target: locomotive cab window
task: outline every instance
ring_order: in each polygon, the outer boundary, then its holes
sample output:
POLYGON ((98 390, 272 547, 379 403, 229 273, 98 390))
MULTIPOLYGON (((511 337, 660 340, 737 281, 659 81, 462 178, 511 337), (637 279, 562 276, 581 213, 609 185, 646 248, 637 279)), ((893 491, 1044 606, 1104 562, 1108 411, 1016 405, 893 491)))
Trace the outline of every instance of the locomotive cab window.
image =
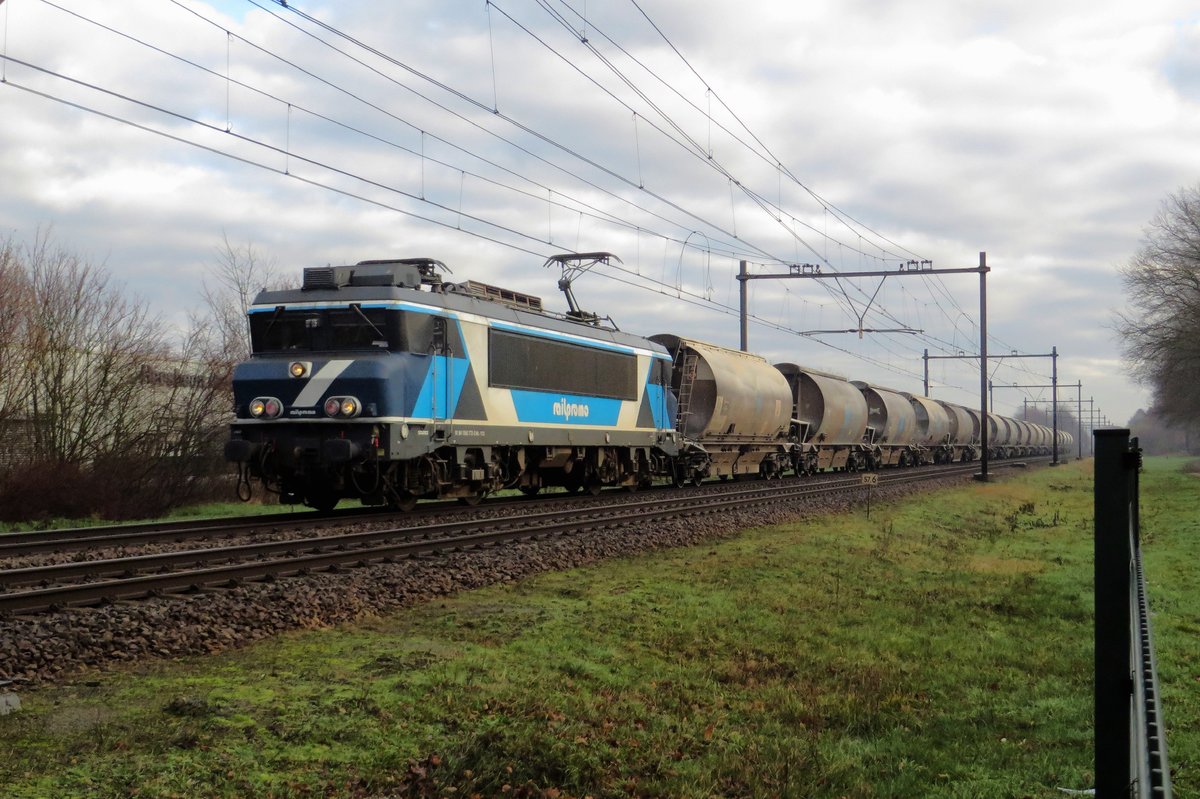
POLYGON ((637 399, 636 356, 536 337, 511 333, 493 329, 489 333, 489 384, 498 387, 632 400, 637 399))
POLYGON ((314 309, 277 306, 273 311, 251 313, 249 317, 253 352, 270 353, 304 351, 360 351, 427 352, 431 338, 431 319, 426 315, 352 304, 344 307, 314 309))

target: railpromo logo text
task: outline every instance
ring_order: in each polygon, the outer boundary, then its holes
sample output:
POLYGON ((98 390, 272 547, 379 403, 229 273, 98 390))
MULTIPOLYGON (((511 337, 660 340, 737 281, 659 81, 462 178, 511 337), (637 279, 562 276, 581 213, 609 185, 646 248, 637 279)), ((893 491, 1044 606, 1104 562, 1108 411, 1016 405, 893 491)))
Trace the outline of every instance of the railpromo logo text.
POLYGON ((564 421, 568 421, 574 417, 584 419, 588 418, 590 414, 590 407, 585 403, 576 403, 570 402, 565 398, 560 398, 560 400, 553 403, 553 412, 555 416, 562 417, 564 421))

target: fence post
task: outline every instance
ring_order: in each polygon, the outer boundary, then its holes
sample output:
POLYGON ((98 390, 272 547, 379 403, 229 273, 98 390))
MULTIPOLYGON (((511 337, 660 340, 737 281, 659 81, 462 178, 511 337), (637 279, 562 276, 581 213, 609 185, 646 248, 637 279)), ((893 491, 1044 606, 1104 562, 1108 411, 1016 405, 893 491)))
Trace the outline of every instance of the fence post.
POLYGON ((1130 490, 1132 485, 1127 468, 1130 432, 1126 429, 1095 430, 1094 492, 1095 698, 1095 767, 1097 799, 1115 799, 1129 796, 1133 775, 1131 739, 1130 735, 1133 707, 1132 644, 1131 637, 1134 546, 1130 490))

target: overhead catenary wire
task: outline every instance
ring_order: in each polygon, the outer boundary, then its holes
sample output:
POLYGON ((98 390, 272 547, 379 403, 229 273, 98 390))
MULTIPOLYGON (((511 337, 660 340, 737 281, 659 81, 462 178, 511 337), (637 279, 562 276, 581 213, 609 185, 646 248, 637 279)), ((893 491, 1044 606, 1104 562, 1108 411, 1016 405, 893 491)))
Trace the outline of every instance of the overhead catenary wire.
MULTIPOLYGON (((13 81, 8 81, 11 87, 150 133, 232 159, 246 165, 270 171, 304 183, 420 219, 444 227, 451 227, 448 222, 414 214, 410 211, 332 186, 313 179, 286 173, 271 165, 224 151, 79 103, 51 95, 13 81)), ((658 283, 659 292, 694 305, 700 305, 727 315, 736 314, 736 309, 714 302, 710 299, 678 287, 670 287, 621 267, 617 270, 635 276, 644 282, 658 283)), ((822 346, 860 358, 901 375, 910 376, 914 374, 897 369, 892 365, 857 354, 823 341, 818 341, 822 346)), ((472 230, 471 235, 523 252, 545 258, 546 252, 517 246, 497 238, 472 230)), ((754 320, 758 324, 800 336, 800 331, 780 325, 755 315, 754 320)), ((12 59, 14 63, 43 72, 53 72, 19 59, 12 59)), ((636 282, 601 273, 609 279, 636 286, 636 282)), ((195 120, 190 121, 212 130, 221 130, 218 127, 195 120)), ((57 75, 55 76, 92 88, 84 82, 57 75)), ((162 113, 179 116, 167 110, 148 106, 162 113)), ((228 133, 233 137, 253 141, 237 133, 228 133)), ((144 106, 148 105, 135 100, 128 101, 144 106)), ((323 166, 308 159, 301 159, 318 166, 323 166)), ((268 145, 266 149, 277 150, 268 145)))
MULTIPOLYGON (((632 220, 604 209, 597 208, 595 214, 588 210, 573 206, 568 202, 559 202, 560 199, 568 196, 563 192, 562 187, 548 184, 537 184, 545 191, 540 196, 540 200, 552 205, 556 208, 568 209, 578 214, 580 221, 585 217, 602 221, 606 224, 613 224, 631 229, 639 240, 642 232, 646 232, 650 235, 664 235, 664 243, 671 240, 669 232, 647 230, 645 225, 636 220, 632 220)), ((725 258, 736 257, 747 253, 748 247, 743 248, 725 247, 715 237, 702 246, 697 244, 689 243, 686 237, 681 236, 673 237, 679 247, 720 255, 725 258)), ((504 231, 507 235, 522 237, 533 243, 532 246, 519 246, 513 247, 513 242, 499 240, 505 237, 485 234, 480 237, 486 240, 491 241, 525 252, 536 252, 540 255, 544 253, 540 251, 541 243, 549 236, 529 236, 524 224, 514 228, 509 228, 504 231)), ((384 181, 376 180, 372 182, 370 175, 355 173, 351 170, 342 170, 342 174, 355 179, 365 179, 365 185, 372 186, 383 190, 390 191, 396 188, 384 181)), ((228 81, 227 86, 232 85, 236 86, 240 85, 249 90, 258 90, 247 82, 237 82, 230 73, 228 58, 228 44, 232 39, 230 34, 226 31, 226 69, 223 78, 228 81)), ((355 134, 370 137, 382 143, 387 143, 391 146, 397 144, 386 137, 377 134, 364 127, 358 127, 355 134)), ((288 140, 280 147, 275 147, 275 152, 281 153, 285 158, 290 160, 293 154, 292 147, 290 122, 289 121, 288 140)), ((311 113, 301 105, 276 95, 274 99, 287 105, 290 113, 291 107, 295 106, 296 114, 311 113)), ((894 345, 882 344, 880 348, 890 352, 901 352, 908 348, 908 342, 902 342, 894 345)), ((467 170, 463 170, 461 180, 466 180, 470 173, 470 180, 494 180, 480 172, 471 173, 467 170)), ((282 172, 275 167, 268 164, 259 163, 253 164, 287 176, 287 160, 283 160, 285 165, 282 172)), ((207 149, 211 152, 217 152, 218 148, 214 149, 198 142, 184 141, 184 137, 174 137, 178 141, 207 149)), ((435 207, 442 211, 460 212, 463 208, 453 208, 451 203, 444 203, 435 207)), ((322 115, 314 110, 317 116, 333 124, 343 124, 334 116, 326 114, 322 115)), ((423 190, 420 194, 400 192, 401 194, 411 200, 422 201, 423 190)), ((704 225, 710 233, 718 234, 722 232, 722 226, 711 226, 706 221, 704 225)), ((245 163, 251 163, 251 160, 244 159, 233 153, 227 152, 220 152, 220 154, 230 158, 241 160, 245 163)), ((323 186, 346 196, 356 196, 354 192, 347 192, 343 189, 330 186, 323 186)), ((431 159, 429 163, 438 163, 447 168, 457 168, 449 161, 431 159)), ((711 273, 706 270, 704 279, 705 293, 712 282, 711 273)), ((328 166, 318 158, 311 159, 313 168, 322 168, 328 166)), ((508 168, 493 159, 489 164, 489 168, 496 169, 504 169, 508 168)), ((522 180, 527 179, 527 175, 512 169, 511 174, 516 178, 522 180)), ((381 203, 374 199, 362 196, 368 202, 372 202, 381 207, 392 207, 387 203, 381 203)), ((423 164, 428 156, 422 146, 422 152, 415 154, 423 164)), ((477 221, 483 225, 492 225, 494 221, 481 216, 477 221)), ((532 193, 518 187, 510 187, 514 191, 523 191, 526 196, 536 196, 532 193)), ((160 135, 165 135, 169 138, 173 138, 171 134, 162 131, 150 130, 160 135)), ((231 112, 227 107, 226 112, 226 125, 229 126, 231 112)), ((446 225, 443 221, 432 218, 426 220, 441 225, 446 225)), ((939 302, 938 306, 943 316, 949 316, 939 302)), ((723 232, 736 235, 741 232, 740 229, 732 231, 727 230, 723 232)), ((125 120, 125 124, 132 124, 139 127, 139 123, 130 120, 125 120)), ((315 186, 322 187, 321 181, 308 181, 315 186)), ((724 106, 723 101, 714 94, 713 99, 717 100, 718 104, 724 106)), ((582 177, 576 172, 571 174, 573 180, 582 177)), ((944 346, 954 347, 954 342, 943 342, 944 346)), ((397 207, 392 210, 398 210, 402 213, 409 213, 409 211, 397 207)), ((427 131, 421 130, 422 140, 427 135, 427 131)), ((777 174, 787 176, 781 167, 777 174)), ((849 351, 845 351, 855 357, 864 357, 849 351)), ((193 122, 188 124, 198 124, 199 120, 193 117, 193 122)), ((772 207, 779 208, 779 203, 771 203, 772 207)), ((739 244, 746 246, 747 242, 738 240, 739 244)), ((947 296, 941 299, 954 299, 946 292, 947 296)), ((51 97, 48 99, 57 99, 61 102, 66 100, 58 98, 51 97)), ((651 209, 643 209, 638 212, 649 212, 651 209)), ((110 115, 110 119, 116 119, 118 115, 110 115)), ((425 219, 420 215, 412 215, 416 218, 425 219)), ((746 186, 746 191, 752 191, 752 187, 746 186)), ((731 309, 726 308, 722 313, 728 313, 731 309)), ((465 148, 461 152, 468 153, 469 149, 465 148)), ((643 182, 640 174, 637 182, 643 182)), ((827 212, 836 216, 835 212, 826 210, 827 212)), ((677 221, 672 220, 670 224, 678 224, 677 221)), ((471 232, 472 236, 482 231, 471 232)), ((875 314, 875 309, 870 309, 871 314, 875 314)), ((219 130, 221 126, 217 125, 214 129, 219 130)), ((141 128, 149 130, 149 125, 141 128)), ((413 154, 413 150, 409 149, 409 154, 413 154)), ((246 142, 254 137, 247 137, 246 142)), ((7 69, 7 58, 4 63, 7 69)), ((302 69, 297 64, 295 68, 302 69)), ((887 309, 881 308, 881 313, 887 309)), ((338 85, 330 82, 331 86, 338 85)), ((51 93, 42 93, 46 96, 51 93)), ((732 179, 730 185, 733 189, 732 179)), ((793 334, 798 331, 791 330, 793 334)), ((822 346, 827 346, 823 341, 822 346)), ((128 102, 134 102, 131 98, 128 102)), ((433 134, 429 134, 432 140, 433 134)), ((476 156, 472 152, 472 158, 476 156)), ((260 145, 263 140, 259 140, 260 145)), ((448 146, 458 146, 452 144, 448 146)), ((910 371, 909 376, 913 375, 910 371)))
MULTIPOLYGON (((168 57, 287 106, 289 110, 298 110, 347 130, 421 158, 464 173, 476 179, 497 185, 531 198, 543 199, 539 195, 495 180, 486 176, 428 156, 424 152, 418 153, 410 148, 353 126, 309 108, 289 101, 239 80, 233 79, 195 62, 99 22, 49 0, 41 0, 44 4, 168 57)), ((579 207, 585 208, 588 217, 634 230, 642 230, 686 246, 686 241, 667 233, 651 231, 638 224, 625 220, 576 198, 569 198, 580 207, 551 200, 554 205, 583 214, 579 207)), ((321 78, 277 54, 237 35, 239 40, 261 52, 284 63, 405 125, 415 126, 383 108, 321 78)), ((560 193, 548 186, 528 178, 492 160, 486 159, 441 137, 421 129, 422 142, 427 136, 464 154, 480 160, 490 166, 526 181, 552 196, 560 193)), ((738 256, 738 251, 724 250, 709 244, 710 251, 731 256, 738 256)), ((205 21, 218 27, 216 23, 198 15, 205 21)), ((191 13, 197 13, 176 2, 191 13)), ((224 33, 230 33, 223 28, 219 29, 224 33)))
MULTIPOLYGON (((850 230, 855 230, 846 220, 851 220, 881 240, 919 259, 916 253, 898 244, 872 228, 863 224, 832 204, 828 203, 788 170, 770 149, 724 101, 657 24, 635 0, 629 0, 633 5, 680 60, 705 87, 706 98, 716 98, 718 102, 754 140, 762 149, 761 158, 777 165, 782 173, 786 173, 790 179, 807 191, 828 212, 832 212, 835 218, 850 230)), ((933 276, 933 283, 958 311, 962 308, 946 288, 940 276, 933 276)), ((710 123, 714 123, 732 134, 725 126, 711 117, 711 112, 707 112, 684 98, 694 108, 705 115, 710 123)), ((652 70, 646 70, 678 96, 684 97, 674 86, 662 80, 652 70)), ((558 0, 562 5, 577 13, 566 0, 558 0)), ((629 54, 607 35, 606 38, 623 52, 629 54)), ((538 0, 539 4, 545 6, 547 0, 538 0)), ((741 137, 734 137, 737 141, 745 145, 741 137)), ((998 343, 1008 345, 997 338, 998 343)), ((593 22, 592 29, 597 30, 593 22)), ((643 66, 640 61, 633 60, 643 66)))
MULTIPOLYGON (((612 62, 599 53, 596 47, 588 41, 584 40, 585 46, 592 52, 610 69, 615 73, 617 73, 627 85, 633 87, 633 84, 627 76, 622 75, 612 62)), ((881 260, 886 260, 881 256, 887 251, 881 244, 879 248, 882 253, 878 256, 865 251, 860 244, 858 247, 846 247, 850 250, 856 252, 865 257, 869 257, 881 260)), ((837 282, 846 303, 847 309, 857 317, 861 327, 862 316, 855 311, 849 297, 846 293, 844 288, 838 280, 837 282)), ((711 114, 709 112, 705 112, 694 103, 688 100, 673 86, 667 86, 678 96, 682 98, 693 108, 708 117, 709 122, 712 122, 711 114)), ((538 4, 544 8, 556 18, 566 27, 570 30, 570 25, 551 9, 546 0, 537 0, 538 4)), ((688 139, 692 144, 694 149, 700 152, 700 154, 706 156, 711 162, 712 158, 711 145, 707 151, 702 147, 693 139, 688 139)), ((823 253, 819 253, 806 241, 799 237, 797 237, 798 241, 802 242, 809 251, 813 253, 821 260, 827 264, 829 263, 828 260, 823 253)), ((817 197, 822 202, 826 212, 833 210, 835 214, 849 229, 853 230, 853 228, 841 218, 839 209, 837 209, 825 203, 817 197)), ((763 199, 760 195, 751 191, 747 187, 741 186, 739 182, 739 187, 751 197, 757 200, 763 199)), ((778 208, 774 208, 772 215, 777 221, 781 221, 782 217, 782 209, 778 208)), ((624 53, 627 52, 622 48, 613 39, 605 35, 606 38, 617 47, 617 49, 624 53)), ((725 170, 723 168, 717 167, 722 173, 728 176, 732 186, 735 179, 725 170)), ((678 49, 666 39, 665 34, 663 37, 677 54, 682 58, 682 55, 678 53, 678 49)), ((711 89, 705 81, 700 77, 706 88, 706 96, 709 96, 711 89)), ((767 155, 757 154, 765 160, 769 157, 774 158, 768 149, 767 151, 767 155)), ((667 122, 677 129, 679 129, 679 126, 667 116, 667 122)), ((744 141, 735 136, 736 139, 749 149, 753 150, 744 141)), ((778 159, 774 159, 773 163, 777 165, 782 171, 783 167, 778 161, 778 159)), ((658 106, 652 104, 653 109, 661 113, 663 113, 658 106)), ((689 62, 688 66, 699 79, 699 74, 693 69, 689 62)), ((653 71, 650 71, 652 75, 666 85, 653 71)), ((571 67, 577 71, 579 71, 579 67, 574 64, 570 64, 571 67)), ((562 55, 554 51, 556 55, 558 55, 560 59, 566 60, 562 55)), ((848 246, 841 242, 837 242, 841 248, 848 246)), ((662 35, 661 30, 654 24, 655 29, 662 35)), ((827 287, 823 287, 830 293, 832 294, 832 290, 827 287)), ((638 91, 639 96, 645 97, 643 92, 638 91)), ((761 144, 761 141, 755 135, 755 140, 761 144)), ((815 230, 814 226, 806 225, 810 229, 815 230)), ((767 210, 767 206, 761 203, 759 204, 764 206, 764 210, 767 210)), ((872 298, 868 298, 868 307, 870 304, 872 298)), ((593 26, 593 30, 599 30, 594 24, 593 26)), ((634 59, 635 63, 641 64, 641 62, 634 59)), ((564 2, 563 4, 569 8, 570 6, 564 2)), ((523 30, 529 30, 523 26, 521 26, 523 30)), ((860 241, 863 235, 859 233, 860 241)), ((729 130, 722 125, 722 129, 729 130)), ((861 294, 861 289, 856 288, 861 294)), ((916 254, 909 251, 907 251, 914 255, 916 254)), ((538 42, 542 41, 539 37, 538 42)), ((686 62, 686 58, 682 60, 686 62)), ((736 228, 734 232, 736 236, 736 228)), ((743 122, 743 127, 746 127, 743 122)), ((749 132, 753 135, 752 131, 749 132)), ((875 233, 875 231, 870 232, 875 233)))
MULTIPOLYGON (((636 181, 519 120, 501 111, 488 108, 485 104, 462 91, 456 89, 380 50, 298 9, 295 4, 277 0, 272 0, 281 7, 336 37, 341 38, 371 54, 445 91, 472 106, 485 111, 522 132, 598 171, 602 174, 631 188, 637 188, 636 181)), ((639 189, 668 207, 712 229, 730 235, 721 226, 686 208, 658 192, 645 188, 639 189)), ((310 32, 283 20, 287 24, 316 41, 336 52, 359 63, 388 80, 396 82, 390 77, 310 32)), ((771 257, 769 253, 757 248, 751 248, 754 253, 771 257)), ((253 5, 262 8, 256 0, 246 0, 253 5)), ((270 13, 278 18, 277 14, 265 8, 270 13)))
MULTIPOLYGON (((378 50, 370 46, 363 43, 355 37, 350 36, 314 18, 297 10, 293 5, 288 5, 280 2, 279 4, 291 11, 298 14, 306 19, 311 20, 324 29, 334 34, 346 39, 367 50, 367 51, 385 58, 386 59, 416 74, 421 74, 424 78, 425 76, 418 71, 413 70, 406 65, 401 64, 385 54, 382 53, 378 50)), ((472 100, 464 94, 452 89, 448 89, 457 95, 466 99, 469 101, 481 106, 483 105, 477 101, 472 100)), ((430 79, 434 84, 444 88, 446 85, 438 81, 430 79)), ((528 130, 528 128, 523 127, 520 123, 516 123, 512 120, 508 120, 513 122, 523 129, 528 130)), ((574 151, 567 147, 568 152, 574 155, 578 155, 574 151)), ((713 226, 722 231, 727 233, 730 231, 724 231, 718 226, 713 226)), ((632 183, 627 179, 623 179, 627 183, 632 183)), ((489 5, 496 5, 493 3, 489 3, 489 5)), ((251 0, 254 5, 259 5, 255 3, 251 0)), ((502 9, 498 9, 503 13, 504 13, 502 9)), ((617 173, 610 172, 610 174, 615 174, 617 173)), ((782 259, 775 259, 778 260, 782 262, 782 259)), ((322 41, 318 37, 318 41, 322 41)), ((342 52, 339 49, 338 52, 342 52)), ((547 139, 545 140, 549 141, 551 140, 547 139)), ((279 0, 274 1, 279 2, 279 0)))

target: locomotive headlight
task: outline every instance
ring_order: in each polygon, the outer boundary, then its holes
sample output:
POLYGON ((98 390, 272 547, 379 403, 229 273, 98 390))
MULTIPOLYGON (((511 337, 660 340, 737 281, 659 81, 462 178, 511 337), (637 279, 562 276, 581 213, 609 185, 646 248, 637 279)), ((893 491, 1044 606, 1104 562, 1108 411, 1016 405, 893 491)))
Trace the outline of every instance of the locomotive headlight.
POLYGON ((248 409, 251 416, 255 418, 267 418, 271 419, 279 417, 282 413, 283 409, 283 405, 278 399, 271 397, 259 397, 252 400, 249 404, 248 409))
POLYGON ((341 399, 336 397, 331 397, 324 402, 324 411, 327 416, 334 417, 339 414, 341 406, 341 399))
POLYGON ((341 400, 340 410, 342 415, 346 417, 354 417, 359 414, 361 407, 357 399, 353 397, 346 397, 341 400))
POLYGON ((302 378, 308 376, 311 371, 311 362, 292 362, 289 366, 289 374, 294 378, 302 378))

